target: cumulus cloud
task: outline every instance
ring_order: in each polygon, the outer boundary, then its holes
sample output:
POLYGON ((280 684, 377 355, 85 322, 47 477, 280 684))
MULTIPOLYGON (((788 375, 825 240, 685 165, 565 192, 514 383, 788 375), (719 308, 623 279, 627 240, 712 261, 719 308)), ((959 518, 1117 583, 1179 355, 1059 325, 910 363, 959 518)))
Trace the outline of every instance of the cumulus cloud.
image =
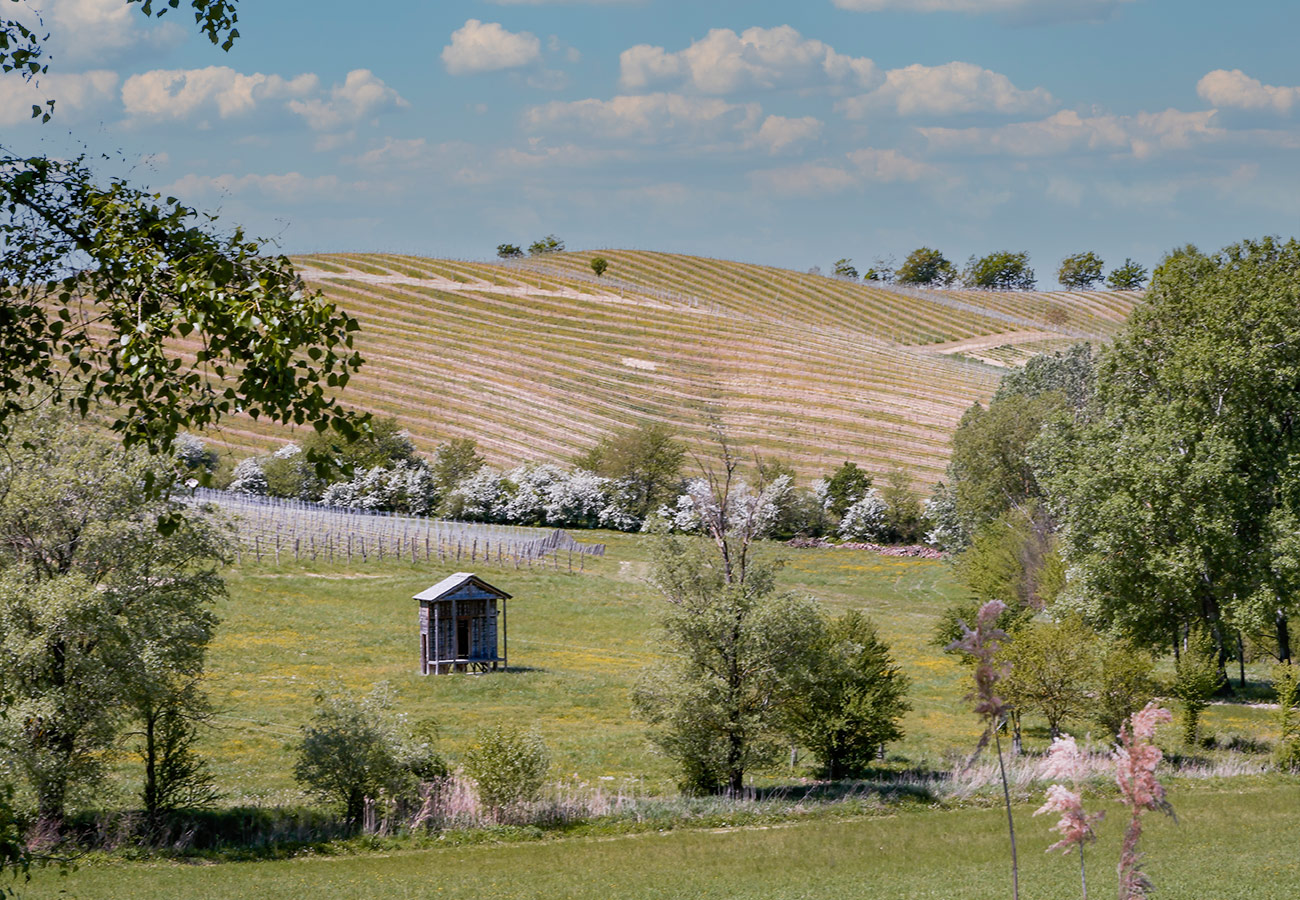
POLYGON ((69 113, 78 117, 105 107, 115 99, 118 76, 112 71, 97 70, 78 74, 52 74, 41 77, 38 83, 11 78, 4 91, 0 93, 0 125, 6 126, 15 125, 30 119, 33 105, 42 106, 48 100, 54 99, 60 121, 69 113))
POLYGON ((861 148, 845 155, 846 164, 826 160, 779 168, 754 171, 749 174, 750 182, 763 190, 782 195, 809 197, 836 193, 859 188, 871 183, 882 184, 919 181, 940 174, 934 166, 907 157, 895 149, 861 148))
POLYGON ((324 131, 335 130, 385 109, 409 106, 407 102, 393 89, 367 69, 357 69, 348 73, 343 83, 334 85, 326 96, 303 100, 294 98, 288 105, 290 110, 304 119, 313 130, 324 131))
POLYGON ((225 174, 213 176, 194 174, 186 174, 164 189, 165 192, 179 196, 216 196, 229 194, 254 193, 285 202, 299 202, 320 197, 336 197, 344 185, 336 175, 307 176, 297 172, 279 174, 249 174, 241 175, 225 174))
POLYGON ((713 136, 752 130, 762 112, 756 104, 733 104, 717 98, 686 97, 679 94, 658 93, 645 95, 620 95, 607 100, 590 99, 568 102, 557 101, 529 109, 525 114, 525 124, 534 130, 578 129, 597 137, 619 139, 635 139, 650 143, 690 137, 713 136))
POLYGON ((443 49, 441 57, 446 70, 453 75, 473 74, 529 66, 541 60, 541 44, 536 36, 528 32, 511 33, 498 23, 484 23, 476 19, 470 19, 451 35, 451 43, 443 49))
POLYGON ((14 16, 40 34, 49 33, 49 53, 63 68, 107 63, 148 50, 176 45, 185 38, 185 30, 174 22, 145 18, 137 7, 122 0, 30 0, 13 9, 14 16), (35 10, 39 10, 40 20, 36 19, 35 10))
POLYGON ((155 70, 131 76, 122 87, 122 100, 128 116, 141 120, 171 121, 214 115, 224 120, 247 115, 268 104, 284 104, 283 108, 299 116, 314 130, 332 130, 387 108, 408 105, 402 98, 369 70, 360 69, 349 72, 344 81, 323 92, 318 76, 308 73, 289 78, 259 73, 245 74, 225 66, 213 66, 201 69, 179 70, 155 70))
POLYGON ((128 116, 170 120, 184 119, 196 114, 216 114, 223 119, 250 113, 260 102, 307 96, 319 91, 319 80, 314 74, 303 74, 291 79, 259 73, 244 74, 226 66, 211 66, 200 69, 154 70, 129 77, 123 86, 122 99, 128 116))
POLYGON ((939 66, 911 65, 886 72, 882 85, 869 93, 840 101, 835 108, 851 119, 863 118, 876 109, 888 109, 904 116, 927 115, 950 115, 982 112, 1005 114, 1043 113, 1055 107, 1056 101, 1048 91, 1040 87, 1027 90, 1017 88, 1007 76, 966 62, 955 61, 939 66))
POLYGON ((1220 69, 1209 72, 1199 80, 1197 87, 1198 95, 1216 107, 1258 111, 1269 111, 1281 114, 1288 114, 1293 107, 1300 103, 1300 87, 1288 87, 1267 85, 1247 75, 1240 68, 1229 71, 1220 69))
POLYGON ((621 83, 628 90, 641 90, 653 84, 668 81, 684 82, 702 93, 723 94, 746 90, 812 86, 830 83, 851 85, 860 88, 874 86, 879 80, 879 74, 872 60, 842 55, 822 41, 804 37, 792 27, 786 25, 768 29, 753 27, 738 34, 730 29, 713 29, 706 36, 680 51, 668 52, 665 48, 643 44, 628 48, 620 57, 621 83))
POLYGON ((1197 143, 1221 138, 1225 132, 1214 124, 1215 111, 1189 112, 1169 109, 1161 112, 1122 116, 1104 115, 1085 117, 1074 111, 1062 111, 1039 121, 1015 123, 993 128, 947 128, 935 127, 919 129, 934 150, 962 154, 997 154, 1025 157, 1043 157, 1092 152, 1129 154, 1142 160, 1162 151, 1185 149, 1197 143))
POLYGON ((824 123, 813 117, 790 118, 772 115, 765 119, 753 139, 756 144, 765 148, 769 153, 776 154, 792 146, 817 139, 823 131, 824 123))
POLYGON ((1097 20, 1107 17, 1120 5, 1134 0, 834 0, 834 5, 845 10, 868 12, 895 11, 930 13, 941 12, 956 12, 974 15, 993 14, 1025 20, 1038 20, 1055 21, 1072 19, 1097 20))

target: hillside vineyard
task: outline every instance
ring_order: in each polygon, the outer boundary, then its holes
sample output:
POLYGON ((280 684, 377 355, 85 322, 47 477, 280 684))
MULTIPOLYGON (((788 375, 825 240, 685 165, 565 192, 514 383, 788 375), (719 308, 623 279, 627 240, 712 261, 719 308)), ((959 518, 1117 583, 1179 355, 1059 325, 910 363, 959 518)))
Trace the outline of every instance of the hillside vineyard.
MULTIPOLYGON (((570 460, 620 424, 661 421, 691 442, 705 441, 711 417, 724 421, 737 444, 791 463, 802 474, 812 474, 850 458, 878 473, 901 463, 921 485, 937 482, 946 463, 950 435, 969 404, 988 399, 1006 367, 1080 339, 1107 340, 1120 326, 1141 294, 1113 292, 996 292, 915 289, 860 283, 768 267, 671 254, 601 250, 610 267, 601 279, 590 272, 588 254, 566 253, 506 263, 474 263, 391 255, 321 254, 295 259, 306 278, 362 321, 358 345, 367 362, 346 392, 352 405, 396 418, 424 451, 449 438, 473 436, 491 464, 570 460)), ((210 437, 239 451, 262 450, 289 435, 244 419, 210 437)))

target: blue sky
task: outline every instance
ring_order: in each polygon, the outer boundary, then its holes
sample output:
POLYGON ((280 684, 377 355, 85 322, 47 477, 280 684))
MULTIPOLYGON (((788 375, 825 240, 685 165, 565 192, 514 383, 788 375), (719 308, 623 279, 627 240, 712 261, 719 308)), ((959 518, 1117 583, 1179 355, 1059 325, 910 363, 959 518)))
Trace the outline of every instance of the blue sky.
POLYGON ((237 47, 225 54, 191 32, 180 12, 151 23, 121 0, 27 0, 53 33, 52 73, 34 88, 6 79, 0 98, 0 139, 10 148, 56 152, 120 150, 133 177, 271 237, 288 251, 377 250, 484 259, 497 245, 557 233, 571 249, 618 247, 670 250, 804 268, 851 256, 863 269, 877 256, 900 259, 919 244, 940 247, 954 262, 997 249, 1028 250, 1044 285, 1065 253, 1092 248, 1113 264, 1130 255, 1150 266, 1167 249, 1190 242, 1212 249, 1246 236, 1300 233, 1300 71, 1293 48, 1300 12, 1295 0, 1253 0, 1232 4, 1184 0, 710 0, 464 0, 396 0, 368 5, 322 0, 244 0, 237 47), (56 120, 42 128, 24 120, 36 93, 58 99, 56 120))

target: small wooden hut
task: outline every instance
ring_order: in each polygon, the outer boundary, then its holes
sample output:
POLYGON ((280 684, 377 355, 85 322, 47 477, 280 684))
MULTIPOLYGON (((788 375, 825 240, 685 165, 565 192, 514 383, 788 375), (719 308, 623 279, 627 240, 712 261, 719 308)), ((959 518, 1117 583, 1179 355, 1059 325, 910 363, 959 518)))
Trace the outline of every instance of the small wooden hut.
POLYGON ((489 672, 508 666, 506 603, 511 595, 487 583, 472 573, 455 573, 416 595, 414 599, 419 602, 420 644, 420 670, 422 675, 458 672, 489 672), (498 631, 500 636, 500 652, 498 652, 498 631))

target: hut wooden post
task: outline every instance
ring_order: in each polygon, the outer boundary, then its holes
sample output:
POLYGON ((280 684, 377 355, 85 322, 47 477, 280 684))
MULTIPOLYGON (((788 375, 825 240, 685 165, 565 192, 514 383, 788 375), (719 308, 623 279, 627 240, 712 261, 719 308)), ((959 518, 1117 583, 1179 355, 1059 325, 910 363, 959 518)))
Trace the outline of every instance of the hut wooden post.
POLYGON ((439 645, 440 630, 439 625, 438 604, 433 602, 433 632, 430 637, 430 646, 434 660, 434 674, 437 675, 441 674, 441 667, 440 663, 441 655, 441 649, 439 645))
POLYGON ((502 667, 503 671, 508 671, 508 637, 507 600, 503 598, 501 601, 502 609, 502 667))

